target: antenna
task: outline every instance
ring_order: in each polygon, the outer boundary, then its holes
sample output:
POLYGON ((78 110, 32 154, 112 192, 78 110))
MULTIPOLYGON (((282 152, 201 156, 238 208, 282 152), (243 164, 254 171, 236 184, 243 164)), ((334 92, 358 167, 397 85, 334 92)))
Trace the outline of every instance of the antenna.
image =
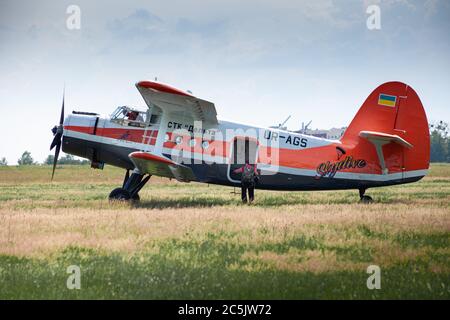
POLYGON ((305 126, 304 122, 302 122, 301 133, 305 134, 306 132, 306 131, 312 122, 312 120, 310 120, 305 126))
POLYGON ((312 122, 312 121, 311 119, 305 127, 306 130, 310 125, 312 122))
POLYGON ((289 115, 283 122, 278 124, 279 125, 270 126, 270 128, 285 130, 287 130, 287 127, 284 127, 284 126, 291 117, 291 115, 289 115))
POLYGON ((291 115, 289 115, 285 120, 285 121, 279 124, 278 128, 282 128, 291 117, 291 115))

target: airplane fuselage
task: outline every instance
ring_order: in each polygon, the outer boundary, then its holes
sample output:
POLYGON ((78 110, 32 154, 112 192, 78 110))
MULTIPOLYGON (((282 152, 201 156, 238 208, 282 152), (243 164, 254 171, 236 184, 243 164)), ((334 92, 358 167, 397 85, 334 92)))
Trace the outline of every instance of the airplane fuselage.
POLYGON ((387 152, 388 172, 382 172, 375 150, 370 150, 366 158, 356 144, 344 144, 338 140, 332 140, 276 129, 245 125, 233 122, 219 120, 217 124, 204 126, 182 116, 170 115, 160 117, 159 122, 142 124, 116 122, 107 117, 71 114, 64 121, 63 152, 89 159, 95 164, 107 164, 128 169, 136 168, 128 156, 133 152, 140 151, 153 153, 158 152, 170 159, 176 159, 184 166, 191 168, 194 175, 193 181, 231 186, 240 186, 240 176, 232 171, 247 161, 256 162, 261 175, 256 188, 278 190, 324 190, 369 188, 417 181, 426 174, 426 170, 404 171, 401 154, 387 152))

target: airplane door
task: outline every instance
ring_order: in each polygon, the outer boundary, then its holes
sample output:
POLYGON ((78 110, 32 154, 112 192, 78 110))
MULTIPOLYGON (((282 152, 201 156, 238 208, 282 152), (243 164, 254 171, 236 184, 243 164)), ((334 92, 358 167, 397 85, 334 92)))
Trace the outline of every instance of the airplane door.
POLYGON ((234 173, 233 171, 243 166, 247 160, 250 164, 254 164, 257 162, 258 148, 258 144, 256 140, 246 137, 236 137, 231 145, 230 159, 229 159, 227 175, 229 181, 236 183, 240 183, 241 179, 241 173, 234 173))

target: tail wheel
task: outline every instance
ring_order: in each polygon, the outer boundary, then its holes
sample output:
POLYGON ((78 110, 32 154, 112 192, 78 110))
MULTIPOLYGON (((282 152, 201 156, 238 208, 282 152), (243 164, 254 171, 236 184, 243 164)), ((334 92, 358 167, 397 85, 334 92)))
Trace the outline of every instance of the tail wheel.
POLYGON ((114 201, 127 201, 131 199, 131 197, 130 192, 125 189, 121 188, 116 188, 111 192, 109 196, 109 200, 114 201))
POLYGON ((365 195, 366 189, 367 188, 361 188, 359 189, 360 203, 367 204, 372 203, 373 201, 373 199, 369 196, 365 195))
POLYGON ((360 198, 360 203, 367 204, 373 203, 373 199, 369 196, 365 195, 360 198))

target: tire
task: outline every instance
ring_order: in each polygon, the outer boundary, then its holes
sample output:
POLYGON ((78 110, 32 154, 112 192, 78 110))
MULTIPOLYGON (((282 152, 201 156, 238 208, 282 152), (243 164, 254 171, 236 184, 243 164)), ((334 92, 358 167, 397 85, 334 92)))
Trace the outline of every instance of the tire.
POLYGON ((364 195, 364 196, 361 197, 360 202, 360 203, 367 204, 373 203, 373 199, 369 196, 364 195))
POLYGON ((116 188, 110 193, 109 198, 110 201, 128 201, 132 198, 131 197, 130 193, 126 190, 122 188, 116 188))
POLYGON ((135 194, 132 198, 133 201, 138 202, 140 201, 140 197, 139 194, 135 194))

